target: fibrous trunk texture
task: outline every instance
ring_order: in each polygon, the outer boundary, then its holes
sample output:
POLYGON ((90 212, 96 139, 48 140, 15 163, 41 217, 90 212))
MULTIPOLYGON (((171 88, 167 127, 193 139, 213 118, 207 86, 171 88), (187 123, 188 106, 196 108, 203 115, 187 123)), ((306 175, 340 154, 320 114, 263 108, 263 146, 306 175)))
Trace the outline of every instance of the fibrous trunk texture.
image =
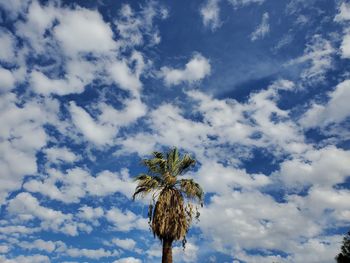
POLYGON ((163 239, 163 248, 162 259, 162 263, 172 263, 172 240, 165 239, 164 241, 163 239))

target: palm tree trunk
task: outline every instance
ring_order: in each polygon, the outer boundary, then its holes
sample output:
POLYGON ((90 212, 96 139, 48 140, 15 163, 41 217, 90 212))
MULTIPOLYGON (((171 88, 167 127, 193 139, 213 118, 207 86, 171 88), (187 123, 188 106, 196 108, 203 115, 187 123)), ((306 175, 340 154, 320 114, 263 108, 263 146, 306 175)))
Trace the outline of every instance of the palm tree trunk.
POLYGON ((173 240, 169 239, 164 239, 163 242, 163 248, 162 259, 162 263, 172 263, 172 244, 173 240))

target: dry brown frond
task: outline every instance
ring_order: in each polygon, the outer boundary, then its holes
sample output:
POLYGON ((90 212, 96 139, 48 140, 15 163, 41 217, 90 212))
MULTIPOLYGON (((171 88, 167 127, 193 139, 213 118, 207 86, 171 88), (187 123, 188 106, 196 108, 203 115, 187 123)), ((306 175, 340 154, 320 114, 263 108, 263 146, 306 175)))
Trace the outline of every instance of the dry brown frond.
POLYGON ((155 206, 153 214, 152 223, 152 230, 154 234, 161 240, 167 239, 174 240, 179 240, 184 238, 187 232, 189 227, 188 222, 186 218, 186 213, 184 207, 184 201, 182 196, 180 192, 176 189, 169 188, 165 188, 160 194, 155 206))

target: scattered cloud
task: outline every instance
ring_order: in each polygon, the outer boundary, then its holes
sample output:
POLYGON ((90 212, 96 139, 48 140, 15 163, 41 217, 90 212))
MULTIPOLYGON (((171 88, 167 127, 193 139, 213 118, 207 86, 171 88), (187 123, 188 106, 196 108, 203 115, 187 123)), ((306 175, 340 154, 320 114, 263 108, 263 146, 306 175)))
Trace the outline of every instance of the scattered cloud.
POLYGON ((132 195, 135 185, 129 176, 128 170, 124 169, 119 173, 113 173, 109 171, 103 171, 94 176, 90 175, 88 171, 77 167, 72 169, 68 170, 66 174, 54 169, 49 170, 49 177, 43 180, 31 180, 25 183, 23 187, 28 191, 40 193, 51 198, 51 199, 58 200, 65 203, 77 203, 82 198, 88 195, 97 196, 104 196, 119 192, 128 197, 132 195), (57 187, 58 183, 62 185, 61 187, 57 187))
POLYGON ((117 260, 116 260, 112 263, 139 263, 143 262, 139 259, 132 257, 128 257, 126 258, 121 258, 117 260))
POLYGON ((214 31, 221 26, 220 15, 220 13, 219 0, 208 0, 205 5, 204 4, 200 10, 200 15, 201 13, 203 23, 205 27, 209 27, 212 31, 214 31))
POLYGON ((292 60, 285 65, 287 66, 299 64, 307 64, 308 66, 302 71, 301 76, 302 79, 307 82, 316 82, 323 81, 328 70, 332 68, 333 58, 335 51, 332 46, 331 42, 323 38, 319 34, 315 35, 307 45, 302 56, 292 60))
POLYGON ((350 4, 345 2, 342 2, 339 9, 340 12, 336 15, 334 20, 337 22, 340 22, 350 20, 350 4))
POLYGON ((202 54, 197 53, 192 57, 190 61, 186 64, 184 69, 177 69, 166 67, 162 67, 160 75, 164 80, 165 85, 169 86, 178 85, 182 83, 187 83, 191 84, 192 83, 200 80, 204 78, 210 74, 211 68, 210 64, 208 59, 201 55, 202 54))
POLYGON ((348 103, 350 95, 350 80, 345 80, 337 85, 335 89, 328 94, 330 100, 325 104, 312 103, 310 107, 301 119, 300 121, 303 126, 307 128, 316 127, 324 127, 332 123, 339 123, 345 120, 350 114, 350 109, 348 103))
POLYGON ((252 4, 256 3, 257 4, 261 4, 266 0, 228 0, 231 5, 236 9, 240 7, 246 6, 252 4))
POLYGON ((128 238, 124 239, 114 238, 112 239, 112 243, 118 247, 119 247, 125 250, 134 250, 136 243, 133 239, 128 238))
POLYGON ((256 40, 264 38, 270 31, 269 16, 269 12, 268 14, 267 12, 263 14, 261 24, 257 26, 255 30, 251 35, 251 41, 256 41, 256 40))
POLYGON ((0 256, 0 260, 5 263, 18 263, 16 262, 31 263, 35 262, 38 263, 50 263, 50 260, 48 256, 44 255, 34 254, 36 255, 22 256, 23 255, 16 257, 10 259, 3 256, 0 256))
POLYGON ((0 43, 0 199, 1 207, 0 234, 0 262, 78 262, 153 262, 161 257, 161 247, 149 232, 145 207, 149 199, 132 203, 130 199, 135 188, 132 177, 140 172, 138 161, 153 151, 175 146, 195 157, 198 162, 195 170, 185 175, 201 184, 207 194, 200 221, 190 233, 185 251, 175 242, 173 252, 180 262, 220 261, 269 262, 331 262, 339 249, 342 236, 338 233, 350 223, 348 149, 349 93, 350 87, 348 67, 350 52, 348 20, 350 20, 349 3, 323 3, 328 7, 321 10, 311 1, 291 0, 287 4, 269 5, 263 0, 208 0, 185 11, 196 11, 197 15, 184 18, 177 12, 187 7, 177 1, 163 5, 154 0, 140 5, 122 4, 113 8, 100 2, 67 4, 60 1, 14 1, 0 1, 1 16, 0 43), (254 71, 238 70, 249 82, 241 83, 225 80, 238 66, 244 68, 268 56, 280 67, 271 75, 262 76, 254 71), (247 39, 250 21, 262 21, 247 39), (252 45, 251 41, 257 41, 265 38, 267 45, 252 45), (236 16, 226 16, 232 9, 225 10, 231 4, 236 16), (186 22, 186 28, 173 26, 186 22), (266 39, 272 27, 275 31, 266 39), (178 86, 174 90, 165 87, 178 86))
POLYGON ((114 225, 115 230, 124 232, 125 231, 129 231, 133 229, 146 230, 148 229, 148 224, 146 219, 138 216, 131 211, 127 210, 128 211, 123 211, 115 207, 109 210, 106 215, 106 219, 114 225))

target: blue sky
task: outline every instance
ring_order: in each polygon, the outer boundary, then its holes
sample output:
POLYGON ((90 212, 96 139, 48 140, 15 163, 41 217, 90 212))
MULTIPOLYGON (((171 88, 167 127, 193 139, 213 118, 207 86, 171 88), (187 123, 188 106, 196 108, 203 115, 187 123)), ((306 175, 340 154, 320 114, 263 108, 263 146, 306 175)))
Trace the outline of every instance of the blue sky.
POLYGON ((147 223, 147 200, 130 201, 135 185, 132 178, 144 170, 139 161, 155 150, 164 151, 175 146, 195 157, 198 162, 195 169, 185 176, 200 182, 206 194, 200 220, 189 232, 186 250, 182 250, 181 243, 174 243, 174 262, 263 262, 330 263, 339 251, 343 235, 348 231, 350 220, 350 132, 350 62, 350 2, 338 0, 219 0, 197 1, 78 1, 0 0, 0 7, 0 174, 0 262, 102 262, 125 263, 160 262, 161 243, 152 236, 147 223))

